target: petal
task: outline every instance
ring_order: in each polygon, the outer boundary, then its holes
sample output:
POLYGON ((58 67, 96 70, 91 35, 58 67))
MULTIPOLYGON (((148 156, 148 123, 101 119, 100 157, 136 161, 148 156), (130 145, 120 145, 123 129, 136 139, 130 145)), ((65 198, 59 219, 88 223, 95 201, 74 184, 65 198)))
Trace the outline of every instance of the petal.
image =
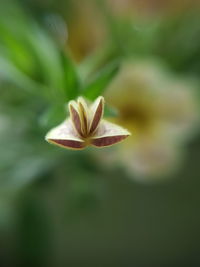
POLYGON ((70 101, 68 106, 69 108, 70 116, 74 126, 79 135, 82 136, 82 125, 80 112, 77 104, 75 101, 70 101))
POLYGON ((126 138, 128 137, 128 135, 126 136, 110 136, 98 138, 93 139, 91 143, 91 144, 95 146, 100 147, 110 146, 120 142, 126 138))
POLYGON ((89 133, 92 133, 96 131, 94 130, 96 130, 103 115, 104 107, 104 99, 101 95, 100 98, 99 96, 91 107, 90 110, 91 108, 91 120, 89 133))
POLYGON ((58 126, 49 131, 44 139, 48 142, 65 148, 72 149, 82 149, 85 147, 84 140, 80 139, 78 135, 73 126, 71 119, 68 119, 58 126))
POLYGON ((81 119, 82 123, 82 133, 85 135, 87 135, 88 131, 88 126, 89 122, 88 117, 88 113, 89 113, 87 104, 83 97, 79 97, 78 99, 78 103, 80 114, 81 119))
POLYGON ((127 138, 127 137, 131 135, 127 130, 115 124, 109 122, 105 120, 102 120, 99 126, 97 131, 91 141, 91 144, 95 146, 100 147, 110 146, 119 142, 127 138))

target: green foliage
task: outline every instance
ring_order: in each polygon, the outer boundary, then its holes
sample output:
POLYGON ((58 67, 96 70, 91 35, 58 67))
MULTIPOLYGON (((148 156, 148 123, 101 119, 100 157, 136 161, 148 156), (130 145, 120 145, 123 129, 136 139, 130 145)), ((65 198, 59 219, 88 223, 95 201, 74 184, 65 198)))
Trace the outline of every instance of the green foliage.
POLYGON ((85 86, 82 91, 82 94, 87 98, 91 100, 93 100, 103 93, 106 88, 109 84, 113 78, 117 73, 119 69, 119 63, 115 62, 114 62, 109 65, 105 67, 97 73, 93 79, 87 84, 85 86))
POLYGON ((63 54, 62 58, 63 62, 63 66, 65 77, 65 86, 66 98, 69 100, 74 99, 78 96, 79 96, 81 92, 80 88, 81 84, 80 77, 79 79, 75 64, 73 63, 69 57, 65 54, 63 54))
POLYGON ((198 23, 199 19, 199 9, 195 10, 189 10, 185 13, 171 19, 170 21, 166 19, 162 23, 159 28, 157 42, 154 48, 158 55, 164 59, 177 71, 182 72, 186 72, 192 74, 197 73, 195 74, 200 74, 200 52, 199 48, 200 40, 200 24, 198 23))
MULTIPOLYGON (((66 116, 65 106, 68 101, 77 97, 81 94, 86 96, 92 100, 100 94, 102 94, 108 84, 118 71, 118 64, 114 63, 108 64, 106 67, 94 74, 94 79, 88 84, 81 76, 78 70, 78 66, 72 61, 71 57, 53 38, 44 28, 35 21, 30 13, 13 1, 12 9, 9 4, 0 3, 0 63, 1 97, 0 102, 2 130, 0 134, 0 141, 1 149, 6 152, 0 154, 0 166, 1 176, 0 183, 2 192, 16 193, 31 183, 36 179, 43 176, 60 164, 60 157, 63 156, 63 151, 50 146, 43 141, 47 130, 63 121, 66 116), (14 26, 11 16, 15 18, 16 22, 14 26)), ((70 162, 70 158, 65 150, 65 159, 70 162)), ((111 109, 107 108, 107 115, 113 114, 111 109)))

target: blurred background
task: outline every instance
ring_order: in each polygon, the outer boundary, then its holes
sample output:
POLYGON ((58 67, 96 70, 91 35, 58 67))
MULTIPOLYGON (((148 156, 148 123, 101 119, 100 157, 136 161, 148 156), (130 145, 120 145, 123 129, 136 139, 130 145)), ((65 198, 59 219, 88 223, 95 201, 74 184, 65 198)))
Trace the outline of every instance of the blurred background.
POLYGON ((147 0, 56 0, 0 0, 0 266, 53 266, 136 266, 140 267, 159 266, 200 266, 200 192, 200 118, 199 114, 200 66, 200 9, 198 0, 147 0), (83 151, 69 151, 49 144, 44 140, 45 134, 68 116, 66 105, 69 100, 76 99, 80 94, 92 101, 99 95, 104 95, 106 102, 105 117, 132 131, 132 136, 125 141, 113 147, 102 149, 88 148, 83 151))

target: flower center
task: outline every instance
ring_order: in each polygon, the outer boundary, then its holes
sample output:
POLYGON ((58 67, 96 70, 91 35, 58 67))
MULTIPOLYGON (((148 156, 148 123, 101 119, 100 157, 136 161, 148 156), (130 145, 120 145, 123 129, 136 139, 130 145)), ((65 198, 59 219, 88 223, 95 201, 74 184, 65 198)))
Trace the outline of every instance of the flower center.
POLYGON ((121 110, 121 114, 120 116, 122 121, 129 124, 131 123, 135 125, 140 129, 149 128, 153 123, 155 116, 155 114, 151 107, 146 107, 138 105, 134 105, 131 107, 125 107, 121 110))

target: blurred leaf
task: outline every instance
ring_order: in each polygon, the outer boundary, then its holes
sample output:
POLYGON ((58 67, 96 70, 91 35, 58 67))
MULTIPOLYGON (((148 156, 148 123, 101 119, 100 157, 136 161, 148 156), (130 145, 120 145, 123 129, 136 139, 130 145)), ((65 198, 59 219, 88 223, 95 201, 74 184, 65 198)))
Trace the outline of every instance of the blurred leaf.
MULTIPOLYGON (((7 49, 6 53, 9 59, 18 67, 23 71, 31 75, 37 70, 36 64, 35 57, 30 51, 30 46, 29 46, 27 37, 29 32, 31 31, 31 20, 27 13, 21 6, 18 6, 16 1, 11 0, 1 6, 2 3, 0 3, 0 41, 5 48, 7 49), (13 28, 13 21, 17 21, 16 22, 13 28)), ((3 54, 5 54, 3 50, 3 54)))
POLYGON ((112 63, 103 68, 93 79, 90 83, 88 83, 83 90, 82 94, 87 98, 91 100, 93 100, 100 95, 102 95, 104 91, 108 85, 115 76, 117 73, 119 69, 119 65, 116 61, 112 63))
POLYGON ((29 52, 27 46, 26 42, 24 41, 17 40, 17 38, 7 29, 3 27, 2 28, 2 24, 0 24, 0 41, 2 44, 0 48, 1 54, 2 54, 12 61, 13 63, 14 64, 24 72, 30 75, 34 73, 35 72, 36 64, 35 59, 32 53, 29 52))
POLYGON ((45 86, 36 82, 33 80, 28 76, 22 72, 17 68, 8 60, 2 57, 0 57, 0 78, 12 83, 21 88, 22 88, 28 92, 35 93, 33 94, 43 93, 44 91, 45 86))
POLYGON ((68 55, 65 54, 67 53, 63 53, 62 56, 62 60, 64 72, 65 82, 65 89, 67 97, 67 101, 68 100, 74 99, 80 95, 80 82, 77 71, 76 72, 76 67, 68 55))
POLYGON ((169 20, 163 20, 158 33, 159 38, 158 39, 157 46, 155 46, 155 51, 163 58, 177 71, 185 71, 194 74, 196 73, 199 74, 200 66, 200 33, 199 14, 199 10, 188 10, 188 11, 180 15, 169 20))
POLYGON ((60 106, 52 105, 48 110, 43 113, 39 119, 40 124, 42 127, 46 127, 50 128, 55 126, 62 122, 66 117, 66 113, 63 106, 58 105, 60 106))
POLYGON ((64 76, 64 72, 62 67, 62 63, 59 50, 56 46, 52 39, 43 31, 36 25, 35 24, 32 30, 29 35, 29 37, 30 45, 36 55, 38 62, 40 66, 38 66, 41 70, 44 81, 47 85, 48 86, 53 89, 52 93, 55 98, 62 102, 66 96, 64 91, 63 89, 65 85, 64 76))
POLYGON ((92 52, 85 58, 81 61, 77 67, 77 69, 82 81, 86 81, 90 76, 103 66, 105 66, 105 63, 109 61, 108 60, 112 59, 113 54, 113 50, 111 46, 107 43, 96 49, 92 52))

